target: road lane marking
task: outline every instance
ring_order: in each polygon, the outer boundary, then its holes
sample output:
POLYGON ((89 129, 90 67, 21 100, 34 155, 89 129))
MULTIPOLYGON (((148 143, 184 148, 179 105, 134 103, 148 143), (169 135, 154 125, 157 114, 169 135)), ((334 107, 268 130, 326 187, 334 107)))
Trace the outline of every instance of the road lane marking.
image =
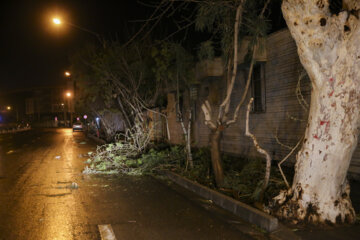
POLYGON ((102 240, 116 240, 116 238, 112 228, 110 224, 106 224, 108 225, 98 225, 99 230, 100 234, 102 240))

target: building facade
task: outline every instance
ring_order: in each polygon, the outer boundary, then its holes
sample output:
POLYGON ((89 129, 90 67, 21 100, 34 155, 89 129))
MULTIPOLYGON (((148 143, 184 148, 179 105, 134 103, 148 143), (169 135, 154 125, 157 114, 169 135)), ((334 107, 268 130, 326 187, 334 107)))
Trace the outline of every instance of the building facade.
MULTIPOLYGON (((269 152, 274 160, 282 160, 304 135, 307 122, 308 113, 305 106, 310 103, 311 86, 307 77, 301 77, 304 72, 297 53, 296 45, 288 30, 284 29, 270 35, 264 40, 265 50, 256 54, 256 62, 253 72, 251 86, 245 102, 241 108, 238 121, 224 130, 221 145, 222 151, 229 154, 252 157, 262 157, 256 150, 250 138, 245 136, 245 119, 247 103, 252 96, 254 101, 250 115, 249 127, 251 132, 256 136, 260 145, 269 152)), ((185 101, 184 109, 191 104, 193 110, 192 137, 193 146, 201 147, 209 145, 210 130, 204 123, 204 115, 200 107, 207 99, 213 108, 213 115, 217 116, 217 110, 219 105, 224 98, 225 88, 224 74, 221 59, 216 59, 212 61, 202 62, 197 65, 197 78, 200 83, 197 89, 197 97, 195 101, 185 101)), ((249 67, 243 61, 247 45, 241 45, 239 55, 239 63, 237 77, 231 99, 230 116, 231 117, 243 93, 249 67)), ((168 93, 167 113, 172 143, 184 143, 183 136, 180 125, 176 118, 175 93, 168 93)), ((354 153, 348 174, 359 179, 360 173, 360 147, 358 146, 354 153)), ((296 150, 286 163, 292 165, 295 161, 296 150)), ((190 99, 190 93, 184 91, 183 95, 185 99, 190 99)))

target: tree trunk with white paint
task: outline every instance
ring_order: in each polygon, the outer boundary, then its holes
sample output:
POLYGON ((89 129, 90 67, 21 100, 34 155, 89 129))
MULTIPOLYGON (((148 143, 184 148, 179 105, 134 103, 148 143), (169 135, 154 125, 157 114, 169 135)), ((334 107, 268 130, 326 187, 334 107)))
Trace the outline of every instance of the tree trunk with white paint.
MULTIPOLYGON (((239 29, 242 24, 242 15, 244 10, 245 0, 239 0, 236 10, 236 15, 234 25, 233 59, 228 61, 227 67, 228 71, 226 91, 226 95, 219 107, 217 120, 213 119, 212 112, 212 108, 209 102, 207 101, 201 106, 205 119, 205 123, 211 130, 212 134, 210 135, 211 155, 211 160, 217 186, 221 186, 224 185, 224 175, 221 158, 220 147, 221 136, 224 129, 235 123, 239 116, 239 111, 247 96, 254 64, 255 48, 256 45, 253 46, 252 53, 252 58, 245 88, 242 94, 242 97, 236 108, 232 119, 228 119, 231 101, 231 97, 234 87, 237 74, 238 60, 239 33, 239 29)), ((267 0, 264 4, 264 6, 259 16, 260 19, 263 18, 265 12, 271 0, 267 0)), ((257 40, 258 35, 253 37, 257 40)))
POLYGON ((328 0, 283 0, 282 10, 291 33, 296 42, 300 59, 312 82, 312 91, 308 122, 303 145, 297 156, 293 184, 290 191, 281 193, 275 199, 280 206, 276 212, 278 216, 296 221, 325 222, 355 222, 355 213, 349 196, 350 188, 346 178, 352 155, 357 145, 360 122, 360 31, 359 18, 349 14, 350 10, 358 10, 360 5, 356 0, 345 1, 351 8, 336 15, 330 13, 328 0))
MULTIPOLYGON (((185 142, 187 160, 186 161, 186 169, 188 168, 188 164, 192 170, 193 166, 194 166, 193 161, 193 160, 191 148, 191 129, 192 113, 190 108, 189 112, 188 121, 188 126, 186 130, 184 122, 183 120, 181 111, 179 110, 178 114, 180 118, 180 124, 182 128, 184 136, 185 142)), ((178 105, 178 109, 180 109, 179 104, 178 105)))
MULTIPOLYGON (((230 124, 226 124, 228 112, 230 108, 230 101, 236 78, 237 69, 238 61, 238 42, 239 28, 242 22, 243 4, 244 6, 245 1, 241 0, 238 5, 236 10, 236 14, 234 26, 234 41, 233 66, 228 66, 228 76, 226 90, 226 96, 219 107, 218 117, 216 121, 212 119, 212 108, 209 102, 207 100, 201 107, 205 117, 205 123, 211 130, 210 140, 211 154, 211 159, 213 171, 215 176, 216 184, 219 187, 224 185, 224 174, 222 166, 220 147, 221 135, 222 131, 230 124), (231 69, 232 73, 230 75, 231 69), (228 78, 231 76, 231 79, 228 78)), ((246 97, 247 92, 243 93, 246 97)), ((233 115, 237 116, 237 112, 233 115)), ((231 122, 231 124, 235 122, 235 120, 231 122)))

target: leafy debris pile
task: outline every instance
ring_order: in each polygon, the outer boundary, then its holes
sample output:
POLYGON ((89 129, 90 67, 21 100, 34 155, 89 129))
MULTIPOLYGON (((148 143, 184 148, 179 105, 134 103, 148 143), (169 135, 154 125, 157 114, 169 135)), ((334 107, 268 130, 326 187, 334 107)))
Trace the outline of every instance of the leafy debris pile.
MULTIPOLYGON (((223 155, 225 173, 225 185, 220 188, 216 187, 214 176, 212 172, 210 151, 209 148, 199 148, 193 150, 193 156, 194 166, 192 169, 186 168, 186 155, 183 146, 167 146, 152 148, 148 151, 139 155, 137 150, 132 148, 130 143, 126 144, 119 141, 119 142, 108 144, 98 147, 96 153, 89 152, 90 157, 86 162, 88 165, 82 173, 88 174, 98 173, 109 174, 116 174, 120 173, 130 175, 139 175, 152 173, 158 170, 171 170, 189 179, 219 191, 227 195, 246 203, 253 203, 258 201, 265 172, 265 162, 261 159, 248 159, 223 155)), ((280 173, 276 167, 272 167, 270 180, 264 198, 265 202, 276 196, 280 190, 286 188, 280 173)))
POLYGON ((184 162, 186 157, 183 148, 178 146, 173 147, 157 151, 158 150, 151 149, 147 152, 139 155, 137 150, 131 147, 131 144, 125 144, 117 141, 116 143, 108 144, 98 147, 96 153, 89 152, 88 154, 90 158, 86 161, 87 165, 82 173, 89 174, 99 173, 110 174, 114 174, 119 173, 131 175, 140 175, 146 173, 150 173, 156 170, 177 168, 180 164, 180 162, 184 162))

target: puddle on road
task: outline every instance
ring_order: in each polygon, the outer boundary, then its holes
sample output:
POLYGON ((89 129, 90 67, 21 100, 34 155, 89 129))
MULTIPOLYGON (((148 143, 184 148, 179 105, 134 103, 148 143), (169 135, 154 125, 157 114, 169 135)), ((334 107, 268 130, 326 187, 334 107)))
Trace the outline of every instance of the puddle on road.
POLYGON ((42 194, 42 196, 49 197, 61 197, 73 194, 70 192, 69 193, 65 193, 53 194, 42 194))
POLYGON ((76 182, 68 181, 58 181, 56 185, 55 186, 53 185, 45 192, 47 193, 40 194, 38 195, 52 198, 61 197, 62 197, 73 194, 74 189, 75 190, 78 190, 79 187, 77 183, 76 182))
POLYGON ((70 181, 57 181, 57 184, 69 184, 73 182, 70 181))

